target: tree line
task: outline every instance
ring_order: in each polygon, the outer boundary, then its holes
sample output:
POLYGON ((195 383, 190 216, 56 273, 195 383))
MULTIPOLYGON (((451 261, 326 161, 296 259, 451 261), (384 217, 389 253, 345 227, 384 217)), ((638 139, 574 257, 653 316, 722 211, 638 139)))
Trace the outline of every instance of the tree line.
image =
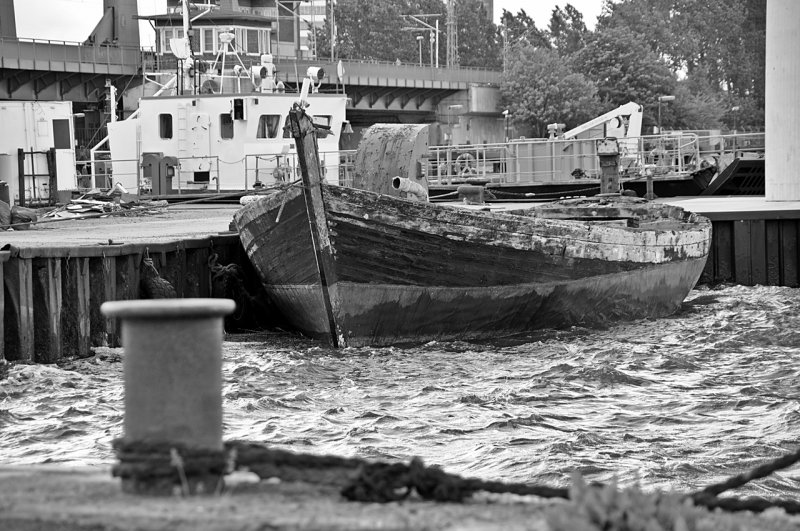
MULTIPOLYGON (((503 109, 508 109, 513 124, 531 136, 545 136, 547 123, 565 123, 568 129, 632 100, 644 106, 644 129, 655 126, 659 96, 675 96, 674 100, 661 104, 661 123, 664 128, 681 129, 764 130, 766 0, 605 0, 594 30, 589 30, 581 12, 569 3, 553 9, 547 28, 539 28, 523 8, 516 14, 504 10, 499 25, 494 25, 481 0, 455 0, 455 17, 457 28, 457 59, 458 65, 503 70, 501 90, 503 109)), ((447 47, 445 16, 447 9, 444 0, 337 0, 334 4, 334 52, 336 59, 394 61, 416 65, 422 43, 423 64, 431 64, 428 31, 407 29, 420 26, 404 15, 439 14, 439 64, 444 67, 447 47), (415 36, 424 36, 421 44, 415 36)), ((331 48, 331 30, 328 18, 316 34, 318 54, 324 57, 331 48)))

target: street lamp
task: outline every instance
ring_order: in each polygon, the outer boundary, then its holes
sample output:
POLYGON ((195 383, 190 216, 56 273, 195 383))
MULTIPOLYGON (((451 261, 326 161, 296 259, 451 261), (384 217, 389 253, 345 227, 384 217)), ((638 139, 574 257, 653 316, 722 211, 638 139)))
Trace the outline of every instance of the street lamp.
POLYGON ((508 124, 509 114, 509 110, 507 109, 502 112, 502 113, 504 117, 505 135, 505 142, 509 142, 509 131, 508 124))
POLYGON ((419 66, 422 67, 422 42, 424 38, 423 36, 419 35, 415 37, 418 42, 419 46, 419 66))
POLYGON ((660 135, 662 134, 661 125, 661 103, 664 102, 664 103, 675 100, 675 95, 664 95, 658 97, 658 134, 660 135))

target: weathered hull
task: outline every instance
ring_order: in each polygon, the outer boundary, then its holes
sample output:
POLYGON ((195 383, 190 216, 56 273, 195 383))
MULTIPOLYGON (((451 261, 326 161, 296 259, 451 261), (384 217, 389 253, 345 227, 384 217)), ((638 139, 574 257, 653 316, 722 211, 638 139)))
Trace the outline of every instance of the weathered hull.
MULTIPOLYGON (((694 218, 665 229, 632 229, 624 226, 540 218, 530 215, 496 214, 414 202, 356 190, 322 187, 326 234, 333 260, 326 282, 322 281, 304 194, 293 188, 245 206, 235 218, 243 244, 272 299, 296 328, 311 337, 330 338, 336 322, 340 346, 380 345, 446 339, 493 337, 542 328, 574 325, 595 326, 621 320, 668 315, 676 310, 698 279, 705 264, 710 237, 710 224, 694 218)), ((675 212, 663 209, 655 218, 675 212)))

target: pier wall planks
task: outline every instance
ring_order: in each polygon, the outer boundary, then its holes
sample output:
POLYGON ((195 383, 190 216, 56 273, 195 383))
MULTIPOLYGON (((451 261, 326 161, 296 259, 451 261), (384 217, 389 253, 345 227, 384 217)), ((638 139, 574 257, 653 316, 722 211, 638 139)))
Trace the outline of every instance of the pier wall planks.
POLYGON ((799 219, 780 218, 778 219, 757 219, 713 220, 713 231, 712 248, 700 282, 713 284, 726 282, 744 285, 768 285, 794 287, 800 286, 800 240, 799 219))
POLYGON ((54 363, 64 358, 90 356, 92 346, 120 346, 119 326, 115 319, 106 318, 99 310, 103 302, 114 300, 140 299, 140 267, 145 256, 151 258, 160 276, 171 283, 180 297, 198 297, 225 296, 214 291, 212 274, 209 265, 212 256, 216 265, 242 264, 247 258, 236 235, 219 235, 205 238, 152 244, 100 245, 76 248, 30 247, 0 251, 0 324, 0 360, 23 362, 54 363))

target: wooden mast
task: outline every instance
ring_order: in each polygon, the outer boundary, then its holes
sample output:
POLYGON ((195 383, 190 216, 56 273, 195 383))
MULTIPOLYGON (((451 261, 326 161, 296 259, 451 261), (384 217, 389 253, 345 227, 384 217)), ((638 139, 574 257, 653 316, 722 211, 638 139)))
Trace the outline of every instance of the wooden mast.
POLYGON ((341 305, 338 294, 335 260, 331 246, 321 187, 322 182, 316 132, 312 119, 305 113, 303 99, 289 112, 289 124, 292 136, 295 140, 303 185, 303 192, 320 280, 322 296, 329 325, 331 345, 335 347, 347 347, 339 318, 341 305))

